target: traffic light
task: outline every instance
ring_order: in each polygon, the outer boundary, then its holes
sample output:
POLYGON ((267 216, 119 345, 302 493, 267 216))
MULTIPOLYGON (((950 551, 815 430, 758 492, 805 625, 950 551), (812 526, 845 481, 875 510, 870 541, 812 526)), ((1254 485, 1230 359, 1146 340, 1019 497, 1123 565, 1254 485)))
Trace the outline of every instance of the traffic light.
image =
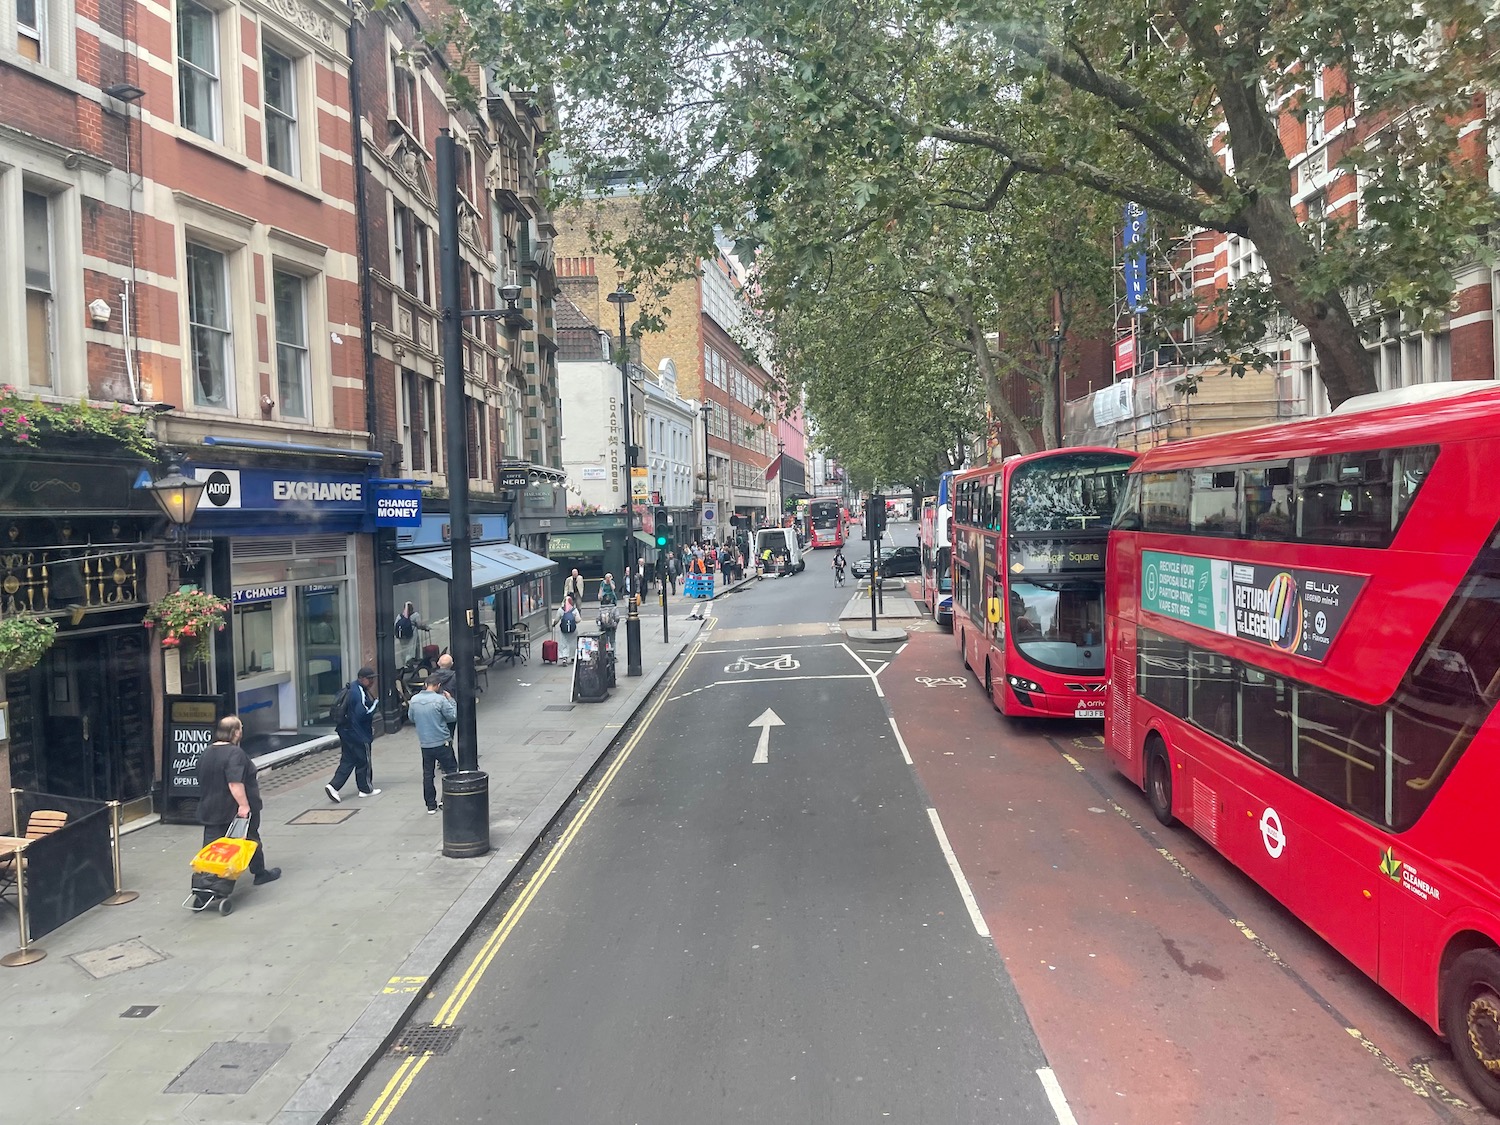
POLYGON ((669 543, 668 520, 667 508, 663 507, 655 507, 653 511, 653 521, 655 532, 655 544, 658 549, 665 549, 669 543))
POLYGON ((864 540, 871 541, 879 539, 886 528, 886 518, 887 512, 885 498, 877 494, 871 496, 865 506, 865 531, 864 540))

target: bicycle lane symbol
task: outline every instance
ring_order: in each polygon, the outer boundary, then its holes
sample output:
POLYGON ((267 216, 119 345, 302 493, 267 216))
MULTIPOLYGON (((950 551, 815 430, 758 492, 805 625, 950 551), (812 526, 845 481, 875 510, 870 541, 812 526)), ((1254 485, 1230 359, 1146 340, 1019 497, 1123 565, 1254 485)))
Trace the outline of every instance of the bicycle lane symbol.
POLYGON ((966 677, 959 676, 951 677, 924 677, 920 676, 914 678, 917 683, 929 688, 941 686, 967 686, 969 681, 966 677))
POLYGON ((792 671, 801 668, 800 662, 786 652, 775 657, 762 659, 741 656, 724 668, 725 674, 741 674, 753 671, 792 671))

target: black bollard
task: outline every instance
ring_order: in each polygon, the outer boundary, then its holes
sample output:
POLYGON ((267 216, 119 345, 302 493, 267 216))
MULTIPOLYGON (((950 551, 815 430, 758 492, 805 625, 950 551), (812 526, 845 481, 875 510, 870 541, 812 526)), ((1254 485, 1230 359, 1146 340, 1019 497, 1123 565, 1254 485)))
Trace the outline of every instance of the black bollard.
POLYGON ((443 816, 443 855, 453 858, 470 858, 487 854, 491 847, 488 814, 488 775, 482 771, 473 770, 446 774, 442 778, 443 816))

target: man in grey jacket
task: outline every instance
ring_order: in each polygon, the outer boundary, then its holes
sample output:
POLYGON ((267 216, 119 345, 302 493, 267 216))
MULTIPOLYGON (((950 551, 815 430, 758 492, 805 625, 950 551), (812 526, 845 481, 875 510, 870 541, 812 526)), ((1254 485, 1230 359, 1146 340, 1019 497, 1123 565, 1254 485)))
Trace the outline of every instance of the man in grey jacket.
POLYGON ((450 740, 450 724, 456 722, 457 712, 456 704, 451 695, 443 690, 444 680, 435 673, 428 680, 424 691, 414 697, 409 705, 409 715, 414 724, 420 744, 423 764, 423 793, 428 813, 433 814, 441 808, 435 785, 435 768, 440 766, 445 774, 455 773, 458 768, 450 740))

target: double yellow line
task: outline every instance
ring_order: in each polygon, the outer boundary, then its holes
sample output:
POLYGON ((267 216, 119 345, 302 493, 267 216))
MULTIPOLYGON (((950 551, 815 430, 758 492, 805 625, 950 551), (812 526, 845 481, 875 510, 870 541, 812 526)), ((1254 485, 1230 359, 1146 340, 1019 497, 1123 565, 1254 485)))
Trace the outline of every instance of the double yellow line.
MULTIPOLYGON (((435 1027, 451 1027, 496 955, 525 913, 653 722, 705 640, 707 629, 695 642, 688 656, 648 710, 642 722, 602 777, 594 792, 587 798, 550 853, 456 982, 432 1022, 435 1027)), ((363 1119, 362 1125, 384 1125, 431 1056, 432 1052, 423 1052, 404 1060, 363 1119)))

